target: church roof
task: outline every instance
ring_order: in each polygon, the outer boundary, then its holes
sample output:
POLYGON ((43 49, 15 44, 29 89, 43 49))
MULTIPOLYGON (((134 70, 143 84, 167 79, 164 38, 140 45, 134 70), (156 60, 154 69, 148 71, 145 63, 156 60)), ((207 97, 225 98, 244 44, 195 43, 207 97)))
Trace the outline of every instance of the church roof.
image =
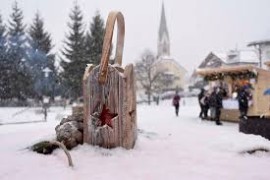
POLYGON ((169 32, 168 34, 167 24, 166 20, 165 13, 164 3, 162 3, 162 8, 161 17, 159 31, 159 40, 162 40, 164 32, 166 34, 169 39, 169 32))
POLYGON ((174 57, 168 56, 161 56, 157 62, 156 61, 157 64, 162 63, 171 63, 175 64, 178 68, 182 69, 186 74, 187 70, 176 61, 174 57))

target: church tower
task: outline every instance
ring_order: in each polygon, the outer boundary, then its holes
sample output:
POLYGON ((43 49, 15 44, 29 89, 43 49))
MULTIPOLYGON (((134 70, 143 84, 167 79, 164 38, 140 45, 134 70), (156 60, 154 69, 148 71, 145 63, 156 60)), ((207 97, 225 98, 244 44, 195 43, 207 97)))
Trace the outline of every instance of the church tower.
POLYGON ((166 20, 165 13, 164 3, 162 3, 162 9, 160 23, 158 37, 158 58, 160 58, 162 56, 170 56, 170 43, 169 34, 168 32, 166 20))

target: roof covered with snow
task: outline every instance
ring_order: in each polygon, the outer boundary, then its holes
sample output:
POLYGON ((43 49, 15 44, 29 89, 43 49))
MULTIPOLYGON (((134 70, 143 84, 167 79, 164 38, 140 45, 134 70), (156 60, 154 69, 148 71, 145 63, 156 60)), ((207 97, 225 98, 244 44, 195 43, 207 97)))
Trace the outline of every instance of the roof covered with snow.
POLYGON ((161 56, 157 62, 156 61, 157 64, 163 62, 167 62, 172 63, 178 66, 178 67, 186 72, 188 71, 181 65, 175 60, 177 59, 171 56, 161 56))
POLYGON ((226 62, 227 54, 223 52, 216 51, 212 51, 212 53, 218 57, 221 61, 226 62))
POLYGON ((248 43, 247 47, 248 46, 252 46, 261 45, 270 45, 270 40, 257 40, 259 41, 255 41, 248 43))
POLYGON ((215 55, 225 63, 226 64, 237 63, 241 62, 239 63, 259 63, 259 59, 257 54, 256 51, 252 50, 231 50, 225 53, 223 52, 211 52, 215 55))

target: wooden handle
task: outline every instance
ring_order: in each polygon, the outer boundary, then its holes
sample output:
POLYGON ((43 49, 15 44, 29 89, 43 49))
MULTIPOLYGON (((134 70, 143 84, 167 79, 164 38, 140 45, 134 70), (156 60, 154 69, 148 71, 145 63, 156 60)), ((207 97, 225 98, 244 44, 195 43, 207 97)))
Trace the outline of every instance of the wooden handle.
POLYGON ((103 46, 101 59, 101 63, 99 73, 99 82, 101 83, 105 83, 107 76, 108 70, 108 66, 112 41, 114 27, 116 19, 117 19, 118 30, 117 35, 117 42, 116 49, 115 62, 121 66, 122 64, 122 59, 124 42, 125 28, 124 18, 122 12, 113 11, 109 13, 106 24, 105 34, 103 42, 103 46))

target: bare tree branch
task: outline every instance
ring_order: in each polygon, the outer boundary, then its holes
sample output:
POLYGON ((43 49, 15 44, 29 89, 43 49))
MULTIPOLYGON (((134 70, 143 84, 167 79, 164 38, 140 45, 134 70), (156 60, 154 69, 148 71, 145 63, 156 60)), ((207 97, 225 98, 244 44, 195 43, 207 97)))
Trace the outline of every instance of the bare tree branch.
POLYGON ((74 166, 72 160, 72 159, 70 154, 66 148, 66 147, 62 142, 56 141, 52 141, 51 143, 58 146, 62 149, 63 149, 63 150, 65 153, 68 159, 69 166, 73 167, 74 166))
POLYGON ((154 93, 161 93, 164 88, 166 88, 165 83, 166 85, 166 80, 168 85, 169 82, 165 76, 165 72, 161 72, 157 67, 157 60, 155 56, 154 56, 152 52, 146 50, 142 55, 140 59, 135 65, 135 71, 137 79, 137 80, 141 86, 142 90, 143 88, 148 97, 148 101, 149 105, 151 101, 151 97, 152 97, 154 93))

